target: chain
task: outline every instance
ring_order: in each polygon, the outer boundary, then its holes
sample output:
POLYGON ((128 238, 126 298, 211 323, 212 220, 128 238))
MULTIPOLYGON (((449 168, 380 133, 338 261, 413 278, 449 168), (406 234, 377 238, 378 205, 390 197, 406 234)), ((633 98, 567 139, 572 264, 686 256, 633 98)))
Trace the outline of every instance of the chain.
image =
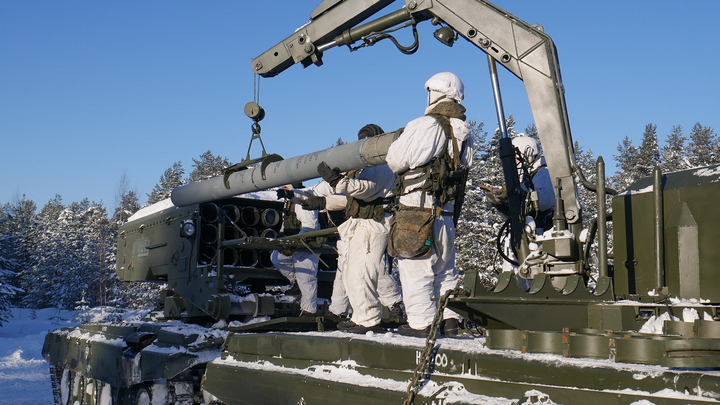
POLYGON ((438 330, 443 320, 443 313, 451 296, 459 296, 464 290, 461 286, 456 288, 446 291, 440 299, 438 303, 438 308, 431 324, 429 332, 421 358, 420 362, 413 371, 413 377, 407 389, 407 397, 402 405, 412 405, 420 387, 421 380, 428 378, 432 368, 433 362, 433 358, 432 353, 436 342, 438 330))

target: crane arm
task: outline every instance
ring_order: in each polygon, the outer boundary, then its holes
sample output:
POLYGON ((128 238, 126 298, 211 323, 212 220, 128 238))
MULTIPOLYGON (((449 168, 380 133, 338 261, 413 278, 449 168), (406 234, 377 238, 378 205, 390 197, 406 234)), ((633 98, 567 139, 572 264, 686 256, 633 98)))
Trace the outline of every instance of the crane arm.
POLYGON ((256 58, 252 62, 252 71, 264 77, 271 77, 275 76, 294 64, 299 62, 305 67, 312 64, 321 65, 323 48, 319 46, 330 43, 344 31, 356 26, 363 21, 396 0, 323 0, 319 6, 311 14, 310 21, 298 29, 285 39, 256 58))
POLYGON ((573 172, 575 165, 573 146, 556 48, 552 40, 541 28, 527 23, 489 2, 481 0, 407 0, 401 9, 361 25, 363 21, 395 1, 389 0, 324 0, 312 14, 310 22, 278 44, 252 61, 253 70, 263 76, 274 76, 298 61, 305 66, 321 61, 323 51, 339 45, 349 44, 368 35, 397 25, 406 21, 417 23, 428 20, 444 23, 477 48, 486 53, 499 64, 523 81, 543 148, 549 172, 555 182, 560 181, 562 186, 566 220, 572 224, 579 223, 581 219, 580 207, 574 185, 573 172))

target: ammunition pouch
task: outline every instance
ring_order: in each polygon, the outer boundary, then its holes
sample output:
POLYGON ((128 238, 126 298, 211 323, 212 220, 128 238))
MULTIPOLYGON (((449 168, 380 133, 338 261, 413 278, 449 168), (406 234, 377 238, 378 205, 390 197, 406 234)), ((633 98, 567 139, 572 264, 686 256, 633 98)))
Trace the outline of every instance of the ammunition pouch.
POLYGON ((395 211, 394 215, 391 221, 391 227, 388 241, 387 252, 390 256, 405 259, 417 259, 427 257, 431 252, 434 239, 434 228, 435 216, 433 210, 429 208, 411 207, 400 205, 395 211))
POLYGON ((386 210, 385 207, 391 200, 383 198, 379 198, 369 202, 348 196, 348 202, 346 206, 345 215, 346 219, 350 218, 373 219, 378 222, 383 222, 386 210))
POLYGON ((295 208, 295 204, 288 201, 285 206, 283 210, 283 235, 287 236, 299 234, 299 233, 302 228, 302 222, 298 219, 294 209, 295 208))

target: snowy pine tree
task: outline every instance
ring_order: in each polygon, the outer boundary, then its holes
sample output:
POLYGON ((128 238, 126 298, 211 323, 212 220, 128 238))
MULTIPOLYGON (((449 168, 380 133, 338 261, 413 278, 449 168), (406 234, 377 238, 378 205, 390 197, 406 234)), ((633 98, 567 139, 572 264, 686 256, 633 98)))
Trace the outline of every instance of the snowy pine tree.
POLYGON ((108 286, 114 284, 117 279, 115 271, 115 250, 116 238, 110 231, 110 222, 105 207, 100 203, 90 202, 82 213, 81 224, 84 238, 82 248, 82 268, 79 272, 89 278, 88 288, 85 292, 90 304, 94 306, 106 305, 108 298, 108 286))
POLYGON ((330 148, 346 144, 349 142, 343 140, 342 137, 339 137, 336 142, 332 145, 331 144, 330 148))
POLYGON ((543 155, 543 152, 542 145, 539 138, 539 133, 535 124, 531 123, 526 127, 524 131, 525 135, 537 141, 538 147, 538 151, 540 155, 543 155))
POLYGON ((123 224, 136 212, 141 208, 137 195, 134 190, 130 190, 121 196, 120 202, 115 209, 112 219, 115 227, 118 227, 123 224))
POLYGON ((621 144, 617 148, 619 154, 613 156, 619 169, 611 180, 613 187, 620 191, 625 189, 639 177, 636 169, 638 165, 639 157, 639 151, 637 147, 635 147, 629 137, 626 135, 621 144))
POLYGON ((116 207, 112 217, 111 229, 117 230, 124 223, 136 212, 141 208, 136 191, 135 191, 130 188, 129 181, 126 174, 123 173, 117 187, 115 197, 116 203, 116 207))
POLYGON ((693 127, 691 131, 689 148, 690 150, 689 157, 690 163, 692 167, 705 166, 713 164, 718 162, 718 140, 713 128, 704 126, 697 122, 693 127))
POLYGON ((204 180, 221 175, 226 167, 230 166, 229 160, 218 155, 218 156, 213 155, 209 150, 201 154, 199 159, 193 159, 193 167, 194 167, 187 180, 188 183, 204 180))
POLYGON ((491 260, 494 233, 492 219, 485 214, 488 210, 484 198, 484 192, 479 187, 484 184, 482 172, 486 169, 490 151, 487 142, 487 132, 483 130, 483 123, 477 123, 473 121, 471 133, 475 150, 472 164, 466 185, 464 202, 456 232, 456 265, 461 272, 476 271, 480 274, 484 274, 488 264, 491 260))
POLYGON ((15 285, 25 291, 16 295, 14 301, 20 303, 25 294, 29 294, 33 291, 27 288, 28 281, 32 281, 33 277, 27 270, 33 266, 36 259, 34 255, 34 251, 37 245, 37 205, 32 200, 28 200, 24 195, 20 198, 18 198, 12 203, 6 204, 3 208, 3 213, 7 219, 2 225, 4 230, 3 234, 8 235, 11 242, 7 251, 3 250, 3 257, 12 260, 16 265, 17 276, 15 285))
POLYGON ((690 167, 690 163, 687 152, 685 148, 685 143, 688 138, 683 133, 683 129, 681 125, 675 125, 666 139, 665 144, 662 148, 661 154, 662 162, 661 167, 664 172, 671 172, 686 169, 690 167))
POLYGON ((181 162, 175 162, 171 168, 169 168, 164 172, 159 181, 148 196, 147 204, 152 204, 169 198, 171 193, 174 188, 181 186, 185 184, 184 175, 184 169, 181 162))
MULTIPOLYGON (((16 274, 17 262, 8 257, 3 256, 12 250, 11 244, 12 242, 11 236, 3 232, 0 235, 0 327, 5 322, 9 320, 9 312, 13 297, 23 291, 14 286, 13 278, 16 274)), ((4 216, 0 221, 4 222, 9 219, 4 216)))
POLYGON ((88 290, 90 274, 85 274, 87 269, 84 262, 83 248, 85 236, 81 218, 88 202, 84 199, 81 203, 73 202, 64 209, 57 218, 57 224, 47 224, 45 235, 47 244, 54 238, 59 239, 56 243, 57 254, 47 257, 45 262, 41 264, 48 280, 55 293, 48 296, 48 301, 44 306, 50 306, 73 310, 75 301, 79 300, 83 291, 88 290))
POLYGON ((59 216, 65 208, 59 195, 49 201, 36 216, 34 230, 36 242, 31 249, 31 260, 26 261, 23 270, 19 273, 20 285, 27 293, 22 299, 21 303, 24 307, 36 309, 53 306, 53 296, 59 296, 60 292, 55 289, 53 272, 55 271, 55 263, 60 262, 65 254, 63 247, 64 237, 59 231, 59 216))
MULTIPOLYGON (((583 148, 576 140, 574 148, 576 162, 586 180, 593 184, 596 184, 597 175, 596 164, 596 159, 591 149, 585 152, 583 148)), ((583 211, 583 217, 584 227, 587 228, 590 222, 596 216, 597 212, 596 208, 597 204, 596 194, 580 185, 578 187, 579 201, 583 211)))
POLYGON ((660 164, 660 151, 658 146, 657 131, 657 125, 650 123, 646 125, 641 144, 638 150, 636 170, 636 176, 641 177, 646 177, 652 175, 654 168, 660 164))

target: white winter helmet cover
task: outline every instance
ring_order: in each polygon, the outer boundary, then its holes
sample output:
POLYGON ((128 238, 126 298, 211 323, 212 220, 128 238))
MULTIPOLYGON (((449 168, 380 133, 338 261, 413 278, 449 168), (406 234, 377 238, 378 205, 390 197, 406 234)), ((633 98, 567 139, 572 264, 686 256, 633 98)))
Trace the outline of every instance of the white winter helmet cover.
POLYGON ((521 134, 512 138, 512 143, 514 147, 518 149, 523 158, 529 164, 533 164, 537 160, 539 153, 539 149, 536 140, 532 138, 522 134, 521 134))
POLYGON ((448 72, 442 72, 434 75, 425 83, 425 89, 429 92, 433 91, 438 92, 455 101, 460 102, 464 99, 464 86, 462 82, 455 74, 448 72))

